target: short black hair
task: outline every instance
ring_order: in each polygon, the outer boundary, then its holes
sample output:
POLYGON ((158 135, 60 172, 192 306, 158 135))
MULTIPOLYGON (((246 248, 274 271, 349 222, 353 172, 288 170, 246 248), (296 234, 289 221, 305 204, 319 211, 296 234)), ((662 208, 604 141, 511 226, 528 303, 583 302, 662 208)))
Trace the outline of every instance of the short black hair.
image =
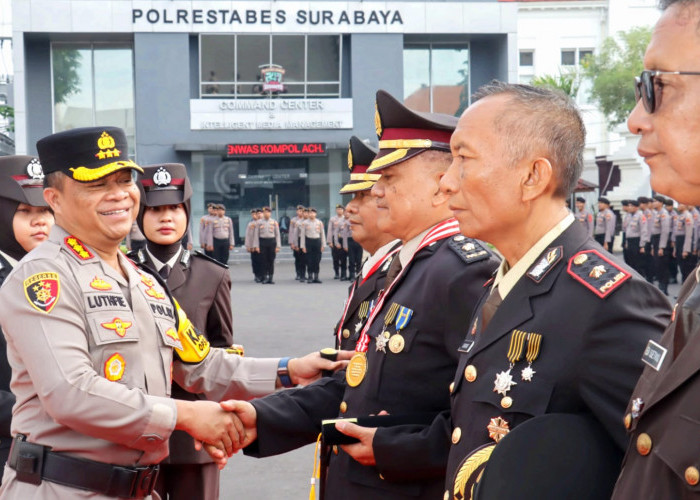
POLYGON ((59 191, 63 190, 64 183, 67 177, 62 171, 57 171, 46 174, 44 178, 44 188, 54 188, 59 191))

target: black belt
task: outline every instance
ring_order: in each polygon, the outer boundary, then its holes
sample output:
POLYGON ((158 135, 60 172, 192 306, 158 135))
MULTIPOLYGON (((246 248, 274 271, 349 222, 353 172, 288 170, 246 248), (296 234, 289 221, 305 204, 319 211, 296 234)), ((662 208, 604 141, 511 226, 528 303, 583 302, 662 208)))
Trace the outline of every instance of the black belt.
POLYGON ((25 436, 19 435, 14 438, 7 464, 16 471, 16 477, 20 481, 38 485, 44 480, 67 486, 99 493, 106 496, 124 498, 143 498, 151 494, 154 488, 159 469, 158 465, 143 467, 133 467, 114 465, 70 456, 52 451, 47 447, 25 441, 25 436))

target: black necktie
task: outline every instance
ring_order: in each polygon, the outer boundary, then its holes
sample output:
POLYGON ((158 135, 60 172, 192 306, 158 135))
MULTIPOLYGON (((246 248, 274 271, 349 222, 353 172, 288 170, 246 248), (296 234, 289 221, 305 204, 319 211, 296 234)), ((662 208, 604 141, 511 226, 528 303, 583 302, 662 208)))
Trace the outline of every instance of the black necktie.
POLYGON ((494 288, 482 307, 482 322, 481 331, 483 332, 493 317, 497 309, 502 302, 501 296, 498 290, 498 286, 494 287, 494 288))
POLYGON ((171 267, 167 264, 160 269, 159 274, 163 279, 163 280, 167 280, 169 276, 171 269, 171 267))
POLYGON ((385 288, 394 281, 397 276, 401 271, 402 267, 399 256, 397 254, 393 259, 388 270, 385 283, 385 288))

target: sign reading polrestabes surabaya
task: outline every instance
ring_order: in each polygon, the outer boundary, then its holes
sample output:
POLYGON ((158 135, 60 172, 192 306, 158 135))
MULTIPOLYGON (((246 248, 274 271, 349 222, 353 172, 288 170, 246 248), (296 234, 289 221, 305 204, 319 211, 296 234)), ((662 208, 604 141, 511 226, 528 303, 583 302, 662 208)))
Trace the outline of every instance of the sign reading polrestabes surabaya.
POLYGON ((190 130, 282 130, 353 129, 353 112, 352 99, 342 98, 338 99, 190 99, 190 130))
MULTIPOLYGON (((489 33, 515 33, 517 28, 517 5, 511 2, 366 2, 300 1, 290 2, 268 1, 233 1, 229 2, 209 0, 195 1, 173 0, 101 0, 101 12, 111 12, 111 31, 153 32, 226 33, 466 33, 470 32, 489 33)), ((92 19, 89 11, 75 17, 69 31, 83 31, 105 22, 99 19, 92 19)), ((52 30, 62 31, 67 28, 58 26, 52 30)))

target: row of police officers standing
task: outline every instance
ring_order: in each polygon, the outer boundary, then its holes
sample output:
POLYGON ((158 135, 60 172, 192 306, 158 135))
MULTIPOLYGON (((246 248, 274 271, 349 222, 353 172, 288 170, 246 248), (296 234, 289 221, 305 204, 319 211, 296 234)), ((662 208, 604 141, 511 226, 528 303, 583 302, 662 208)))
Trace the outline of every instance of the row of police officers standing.
MULTIPOLYGON (((68 178, 44 192, 60 230, 17 265, 0 292, 0 315, 13 371, 13 444, 0 496, 62 498, 79 488, 100 492, 90 496, 139 498, 149 494, 156 463, 168 453, 163 441, 174 427, 188 430, 221 465, 226 455, 243 445, 251 456, 273 455, 314 440, 320 431, 324 448, 321 487, 326 498, 438 498, 451 499, 526 498, 698 498, 700 478, 697 436, 697 276, 689 276, 673 309, 663 294, 597 242, 575 220, 565 203, 582 171, 585 130, 578 110, 570 98, 553 90, 494 82, 479 89, 462 117, 412 111, 383 90, 377 93, 375 124, 380 148, 368 164, 350 173, 352 231, 361 242, 372 213, 378 230, 394 238, 365 238, 368 252, 374 252, 350 287, 343 314, 333 332, 338 346, 353 345, 354 352, 345 370, 303 387, 248 401, 250 394, 219 404, 168 400, 166 375, 175 348, 174 379, 218 399, 235 395, 225 380, 239 380, 231 371, 243 362, 209 346, 179 310, 155 276, 118 263, 124 257, 105 251, 105 239, 117 245, 131 225, 131 179, 120 172, 133 167, 127 160, 95 162, 126 149, 116 130, 90 136, 91 148, 73 142, 64 148, 65 135, 40 142, 39 153, 50 173, 60 169, 68 178), (161 363, 141 364, 133 346, 147 347, 148 339, 161 341, 161 363), (69 231, 86 225, 84 214, 104 238, 89 246, 69 231), (88 195, 75 183, 100 181, 91 190, 109 195, 88 195), (355 299, 355 292, 375 281, 366 301, 355 299), (61 191, 83 205, 73 214, 61 191), (75 162, 66 160, 66 153, 86 152, 75 162)), ((669 67, 675 71, 646 71, 636 80, 639 101, 628 122, 652 171, 652 188, 688 203, 699 204, 696 159, 700 158, 698 89, 678 85, 661 94, 654 77, 682 78, 700 54, 696 28, 700 18, 700 2, 668 0, 645 58, 645 67, 669 67)), ((288 380, 293 360, 275 362, 279 380, 288 380)))

